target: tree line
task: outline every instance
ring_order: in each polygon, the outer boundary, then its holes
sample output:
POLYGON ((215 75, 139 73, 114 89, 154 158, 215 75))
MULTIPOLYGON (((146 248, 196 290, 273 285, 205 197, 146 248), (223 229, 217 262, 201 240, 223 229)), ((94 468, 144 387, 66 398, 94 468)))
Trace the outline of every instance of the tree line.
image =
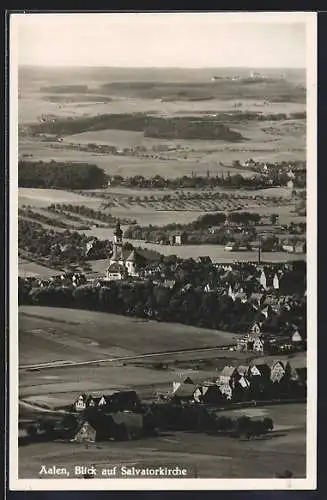
POLYGON ((32 161, 20 160, 18 163, 18 183, 19 187, 34 188, 76 189, 97 189, 107 186, 107 177, 104 171, 95 165, 78 162, 58 162, 52 161, 48 162, 40 161, 32 161))
POLYGON ((130 224, 134 222, 129 219, 115 217, 108 213, 99 210, 95 210, 91 208, 84 205, 67 204, 59 203, 53 203, 46 208, 51 212, 58 213, 62 213, 66 214, 67 212, 74 213, 87 218, 92 219, 95 221, 100 221, 109 225, 109 226, 113 226, 117 224, 118 220, 123 225, 130 224))
POLYGON ((106 286, 86 285, 75 287, 34 287, 24 280, 19 281, 19 304, 28 304, 55 307, 65 307, 99 311, 166 322, 173 322, 230 332, 247 332, 255 321, 263 321, 262 330, 278 334, 284 334, 286 325, 296 324, 300 330, 306 331, 306 298, 302 297, 295 299, 290 310, 285 309, 266 318, 248 302, 243 302, 238 299, 234 300, 226 294, 210 293, 204 293, 202 287, 192 286, 186 288, 178 286, 173 289, 155 285, 151 281, 139 282, 108 282, 106 286))
MULTIPOLYGON (((231 189, 244 189, 253 190, 264 189, 273 187, 286 186, 289 180, 286 170, 281 172, 277 168, 268 175, 263 175, 259 173, 251 177, 242 175, 241 173, 234 174, 230 172, 212 175, 209 169, 205 175, 195 175, 172 178, 165 178, 159 175, 147 178, 141 175, 137 175, 130 177, 124 177, 117 175, 113 176, 110 180, 111 186, 122 186, 134 188, 137 187, 144 189, 161 189, 165 188, 170 189, 212 188, 219 187, 223 187, 231 189)), ((305 176, 298 174, 297 173, 293 181, 295 188, 305 187, 305 176)), ((232 165, 241 169, 241 165, 232 165)))

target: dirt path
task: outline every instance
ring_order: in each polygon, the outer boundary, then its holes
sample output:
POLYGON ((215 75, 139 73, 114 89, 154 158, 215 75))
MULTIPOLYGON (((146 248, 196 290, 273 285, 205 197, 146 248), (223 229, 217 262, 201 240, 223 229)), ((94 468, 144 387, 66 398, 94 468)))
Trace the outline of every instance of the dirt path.
POLYGON ((134 361, 140 359, 144 359, 153 357, 157 357, 182 353, 196 353, 212 351, 220 351, 228 349, 230 346, 223 346, 219 347, 210 347, 200 348, 182 349, 173 351, 169 351, 149 353, 142 354, 130 356, 107 358, 85 361, 57 361, 28 365, 23 365, 18 368, 21 370, 37 370, 53 368, 71 367, 91 365, 96 365, 106 363, 129 361, 134 361))

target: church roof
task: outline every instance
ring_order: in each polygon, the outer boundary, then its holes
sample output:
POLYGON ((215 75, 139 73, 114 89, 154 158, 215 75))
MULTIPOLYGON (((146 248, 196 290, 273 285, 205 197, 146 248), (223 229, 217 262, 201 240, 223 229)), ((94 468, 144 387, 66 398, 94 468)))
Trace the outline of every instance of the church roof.
POLYGON ((111 256, 111 261, 118 261, 122 260, 123 261, 143 263, 145 264, 148 263, 157 262, 160 260, 160 256, 158 253, 148 249, 134 249, 132 250, 124 248, 111 256))
POLYGON ((124 266, 118 263, 114 262, 115 263, 110 264, 108 268, 107 269, 108 272, 113 273, 122 273, 122 274, 126 272, 124 266))
POLYGON ((129 255, 126 259, 126 261, 131 262, 135 262, 141 258, 143 261, 143 258, 134 250, 132 251, 131 251, 129 255))

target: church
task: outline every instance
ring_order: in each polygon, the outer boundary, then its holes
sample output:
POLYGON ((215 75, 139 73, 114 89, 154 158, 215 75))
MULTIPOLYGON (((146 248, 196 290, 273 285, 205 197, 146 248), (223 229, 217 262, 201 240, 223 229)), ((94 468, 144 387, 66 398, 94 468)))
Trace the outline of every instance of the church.
POLYGON ((148 265, 154 262, 159 261, 160 255, 149 250, 143 249, 127 249, 123 247, 123 232, 119 222, 118 222, 114 231, 113 238, 113 251, 109 261, 109 264, 106 275, 107 280, 121 280, 129 277, 139 277, 142 270, 148 265))

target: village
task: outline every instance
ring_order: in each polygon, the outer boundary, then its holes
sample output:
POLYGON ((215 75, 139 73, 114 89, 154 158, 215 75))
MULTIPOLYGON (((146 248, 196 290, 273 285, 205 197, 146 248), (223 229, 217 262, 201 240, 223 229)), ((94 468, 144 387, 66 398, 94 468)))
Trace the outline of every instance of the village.
POLYGON ((302 362, 285 362, 277 360, 269 364, 258 361, 247 366, 225 366, 215 380, 196 383, 188 376, 183 380, 174 383, 167 393, 158 393, 152 400, 142 401, 135 390, 111 391, 104 394, 98 393, 81 393, 70 406, 58 408, 50 417, 46 415, 33 424, 21 428, 20 443, 24 444, 40 440, 64 440, 77 443, 111 440, 129 440, 149 436, 155 436, 162 431, 170 430, 174 431, 219 432, 227 433, 234 437, 250 439, 273 430, 273 419, 259 420, 243 417, 234 420, 224 415, 227 409, 287 403, 299 403, 306 399, 306 368, 302 362))
MULTIPOLYGON (((22 442, 37 439, 65 439, 72 442, 86 442, 98 440, 124 440, 158 433, 167 428, 177 431, 191 428, 199 432, 229 432, 232 436, 253 437, 272 431, 273 425, 271 418, 268 424, 255 420, 224 420, 224 411, 232 408, 304 402, 306 398, 306 336, 305 306, 306 290, 305 267, 300 263, 277 264, 238 262, 229 264, 213 263, 207 257, 199 257, 196 261, 154 260, 144 251, 124 246, 122 229, 117 222, 106 275, 90 279, 78 272, 64 273, 46 281, 30 278, 20 279, 20 303, 58 305, 58 293, 62 293, 66 305, 70 306, 69 295, 75 300, 75 307, 90 307, 87 297, 90 292, 110 296, 114 305, 113 293, 136 291, 134 310, 129 298, 126 310, 113 310, 119 313, 166 320, 170 305, 167 301, 163 311, 155 299, 154 289, 168 293, 172 301, 174 296, 183 297, 184 310, 187 295, 192 308, 192 294, 199 296, 207 308, 199 312, 198 319, 207 314, 212 319, 215 315, 209 307, 216 308, 217 299, 225 308, 224 314, 216 312, 217 325, 221 330, 244 332, 237 340, 221 347, 221 352, 241 353, 246 363, 230 363, 216 370, 216 376, 208 380, 193 379, 191 375, 175 381, 167 391, 155 391, 143 401, 133 389, 100 393, 82 393, 68 406, 57 408, 56 419, 42 419, 22 430, 22 442)), ((170 368, 166 363, 158 363, 157 369, 166 370, 170 368)), ((190 323, 191 318, 189 314, 178 321, 190 323)))

